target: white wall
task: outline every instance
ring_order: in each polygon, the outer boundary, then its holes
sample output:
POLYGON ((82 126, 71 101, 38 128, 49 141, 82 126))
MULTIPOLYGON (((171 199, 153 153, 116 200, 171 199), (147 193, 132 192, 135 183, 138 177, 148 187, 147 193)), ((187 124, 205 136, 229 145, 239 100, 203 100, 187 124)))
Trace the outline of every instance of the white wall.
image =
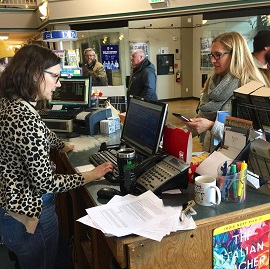
MULTIPOLYGON (((104 34, 108 35, 112 44, 119 44, 121 71, 121 78, 119 84, 125 85, 125 77, 130 75, 130 51, 129 42, 148 42, 149 46, 149 59, 154 64, 157 70, 156 55, 160 53, 160 48, 168 48, 168 54, 174 54, 177 48, 180 52, 180 59, 175 61, 184 75, 180 84, 175 82, 175 75, 157 75, 157 94, 159 99, 169 99, 183 97, 195 97, 199 98, 202 90, 202 74, 209 74, 212 68, 202 70, 200 65, 201 47, 201 37, 214 37, 219 34, 228 31, 238 31, 246 38, 252 51, 253 37, 255 33, 252 27, 254 21, 254 17, 250 17, 239 20, 232 19, 208 21, 206 25, 199 27, 195 26, 202 24, 202 15, 196 15, 192 17, 192 24, 187 30, 193 32, 193 41, 191 46, 181 46, 185 39, 183 35, 186 31, 181 31, 181 17, 177 17, 158 19, 154 19, 135 21, 129 22, 129 27, 94 31, 89 30, 85 39, 75 42, 74 49, 81 49, 81 43, 87 42, 92 47, 92 41, 96 39, 99 40, 103 38, 104 34), (192 66, 189 76, 184 72, 187 67, 192 66), (124 33, 124 39, 120 42, 119 37, 120 33, 124 33), (188 57, 184 57, 186 61, 182 61, 183 55, 188 55, 188 57), (185 91, 188 87, 188 93, 185 91)), ((65 49, 71 44, 67 43, 65 49)))
MULTIPOLYGON (((130 22, 129 25, 129 42, 149 42, 149 60, 153 63, 157 70, 157 59, 156 61, 157 54, 161 54, 161 48, 168 48, 168 54, 175 54, 176 49, 179 49, 181 52, 180 43, 181 42, 180 35, 180 17, 172 17, 174 18, 155 19, 130 22), (142 29, 147 26, 150 29, 142 29), (174 29, 170 26, 173 25, 174 29), (148 26, 153 25, 150 27, 148 26)), ((181 84, 175 83, 175 74, 171 75, 157 75, 157 94, 159 99, 165 99, 172 98, 181 97, 181 84)), ((174 63, 178 64, 179 68, 174 71, 180 69, 181 63, 180 59, 178 60, 174 59, 174 63)), ((127 75, 131 74, 130 73, 130 65, 127 64, 127 75)), ((127 55, 126 53, 126 59, 129 59, 130 55, 129 50, 127 55)))
MULTIPOLYGON (((127 0, 119 0, 115 1, 107 0, 99 0, 98 2, 86 0, 69 0, 67 1, 64 0, 60 1, 49 1, 49 19, 53 20, 55 19, 68 18, 72 18, 76 17, 81 18, 85 16, 93 16, 93 20, 97 16, 109 14, 118 14, 118 17, 124 16, 126 12, 127 13, 142 12, 133 16, 143 16, 142 11, 155 11, 156 15, 160 9, 162 14, 164 9, 168 10, 169 9, 181 8, 181 10, 172 10, 172 12, 184 12, 181 14, 186 14, 189 12, 196 12, 202 9, 202 7, 206 10, 212 10, 216 11, 219 10, 224 9, 225 5, 228 9, 230 4, 233 8, 236 4, 235 3, 239 4, 239 1, 235 0, 222 0, 218 1, 214 0, 168 0, 169 6, 165 7, 164 3, 152 4, 149 3, 149 0, 129 0, 127 5, 127 0), (219 5, 224 2, 224 6, 219 5), (217 6, 213 9, 213 4, 217 6)), ((254 0, 244 5, 248 6, 258 2, 254 0)), ((129 16, 132 16, 130 13, 129 16)))
POLYGON ((5 29, 4 32, 14 31, 14 29, 21 29, 21 31, 37 31, 37 21, 36 16, 34 12, 29 10, 21 10, 15 13, 14 12, 14 11, 9 12, 9 11, 4 12, 0 12, 0 29, 5 29))

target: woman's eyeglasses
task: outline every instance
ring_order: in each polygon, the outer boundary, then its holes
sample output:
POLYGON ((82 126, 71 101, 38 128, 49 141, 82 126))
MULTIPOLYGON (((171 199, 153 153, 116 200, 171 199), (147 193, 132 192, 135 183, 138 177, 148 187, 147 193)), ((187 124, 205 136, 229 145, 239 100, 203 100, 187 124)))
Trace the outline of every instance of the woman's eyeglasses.
POLYGON ((56 83, 58 83, 60 76, 60 74, 45 70, 44 72, 50 74, 54 77, 56 78, 55 84, 56 83))
POLYGON ((208 56, 210 59, 210 61, 213 57, 215 60, 219 60, 223 55, 227 54, 231 54, 232 52, 231 51, 227 51, 227 52, 218 53, 212 54, 208 54, 208 56))

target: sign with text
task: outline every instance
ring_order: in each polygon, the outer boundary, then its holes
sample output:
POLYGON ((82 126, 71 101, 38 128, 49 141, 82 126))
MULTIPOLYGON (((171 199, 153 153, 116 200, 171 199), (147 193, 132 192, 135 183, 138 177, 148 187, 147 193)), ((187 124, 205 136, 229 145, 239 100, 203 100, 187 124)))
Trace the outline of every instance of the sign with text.
POLYGON ((270 213, 265 215, 261 216, 230 224, 215 229, 213 235, 213 269, 221 269, 225 268, 240 269, 269 269, 269 253, 270 219, 270 213))
POLYGON ((119 46, 117 45, 104 45, 101 47, 102 55, 102 63, 104 67, 105 70, 118 70, 120 69, 119 60, 119 46))

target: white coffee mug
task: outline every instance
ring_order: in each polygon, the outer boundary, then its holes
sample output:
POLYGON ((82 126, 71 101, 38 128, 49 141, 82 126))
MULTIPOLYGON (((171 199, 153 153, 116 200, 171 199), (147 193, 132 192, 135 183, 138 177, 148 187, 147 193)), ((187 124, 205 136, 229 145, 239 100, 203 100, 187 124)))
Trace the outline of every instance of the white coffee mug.
POLYGON ((221 200, 221 194, 220 190, 216 185, 216 179, 210 176, 204 175, 203 176, 199 176, 195 177, 195 202, 200 205, 207 206, 216 205, 220 204, 221 200))

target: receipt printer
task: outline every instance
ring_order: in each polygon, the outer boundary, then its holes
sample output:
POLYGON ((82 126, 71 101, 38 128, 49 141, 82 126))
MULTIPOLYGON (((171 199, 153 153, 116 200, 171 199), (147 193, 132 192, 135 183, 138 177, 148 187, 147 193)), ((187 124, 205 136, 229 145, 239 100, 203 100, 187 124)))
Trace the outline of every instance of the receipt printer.
POLYGON ((100 121, 112 116, 112 113, 110 108, 92 108, 83 111, 77 114, 74 120, 73 127, 73 131, 77 132, 77 133, 89 135, 99 134, 100 132, 100 121))

